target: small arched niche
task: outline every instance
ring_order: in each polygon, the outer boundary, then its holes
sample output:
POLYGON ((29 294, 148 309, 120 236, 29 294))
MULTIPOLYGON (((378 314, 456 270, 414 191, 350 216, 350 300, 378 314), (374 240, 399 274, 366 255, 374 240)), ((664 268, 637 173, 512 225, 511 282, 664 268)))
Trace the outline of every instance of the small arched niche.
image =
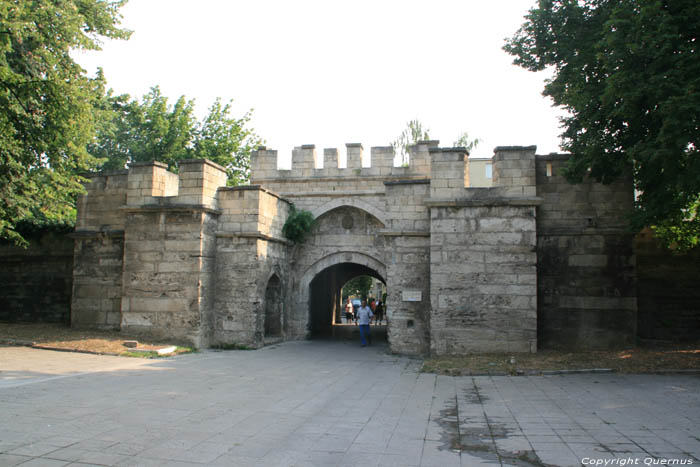
POLYGON ((265 304, 264 333, 264 337, 278 337, 282 335, 282 285, 278 276, 274 273, 270 278, 267 285, 265 293, 265 304))

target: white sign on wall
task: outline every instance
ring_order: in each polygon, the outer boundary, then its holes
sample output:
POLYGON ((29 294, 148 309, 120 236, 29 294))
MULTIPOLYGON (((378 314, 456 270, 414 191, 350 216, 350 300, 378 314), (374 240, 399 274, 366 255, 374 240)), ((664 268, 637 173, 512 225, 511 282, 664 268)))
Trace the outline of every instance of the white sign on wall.
POLYGON ((402 291, 402 301, 409 302, 418 302, 422 301, 422 292, 420 291, 416 291, 404 290, 406 291, 402 291))

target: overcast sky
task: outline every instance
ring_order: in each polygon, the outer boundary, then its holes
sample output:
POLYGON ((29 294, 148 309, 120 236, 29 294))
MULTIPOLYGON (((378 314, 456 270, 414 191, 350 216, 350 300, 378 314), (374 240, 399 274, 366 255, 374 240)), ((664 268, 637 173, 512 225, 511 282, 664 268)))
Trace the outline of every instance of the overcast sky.
POLYGON ((196 99, 198 116, 202 117, 215 98, 234 99, 235 117, 254 107, 251 124, 268 145, 288 157, 293 147, 305 144, 344 148, 345 143, 363 143, 366 153, 371 146, 386 146, 401 133, 408 121, 417 117, 430 131, 431 138, 441 140, 441 146, 450 146, 462 130, 483 141, 471 155, 491 156, 495 145, 537 145, 539 154, 559 151, 559 112, 541 95, 545 74, 528 72, 512 65, 512 58, 502 50, 504 39, 514 34, 536 0, 325 1, 225 0, 131 0, 122 10, 123 26, 134 31, 130 40, 104 42, 102 51, 75 57, 91 74, 102 65, 110 87, 117 92, 140 97, 157 84, 172 103, 181 95, 196 99))

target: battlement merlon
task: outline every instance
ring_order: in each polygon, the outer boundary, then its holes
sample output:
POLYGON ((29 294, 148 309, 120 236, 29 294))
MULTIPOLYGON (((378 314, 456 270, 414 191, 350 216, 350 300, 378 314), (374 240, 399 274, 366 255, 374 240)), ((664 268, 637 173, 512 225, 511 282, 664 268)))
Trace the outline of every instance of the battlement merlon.
POLYGON ((428 177, 430 173, 430 167, 429 148, 438 146, 439 140, 421 141, 408 148, 409 156, 409 162, 407 166, 394 167, 395 152, 393 146, 379 146, 370 148, 370 167, 362 167, 363 146, 359 143, 346 143, 346 168, 338 168, 339 152, 336 148, 324 148, 323 153, 323 168, 316 168, 319 156, 314 145, 304 145, 296 147, 292 154, 292 165, 290 170, 279 169, 278 151, 261 146, 251 154, 251 183, 255 184, 262 181, 273 180, 279 181, 329 177, 342 177, 353 178, 370 176, 385 177, 428 177))
POLYGON ((217 234, 219 237, 234 236, 251 237, 275 241, 282 243, 288 243, 283 234, 283 226, 289 214, 291 203, 277 194, 259 185, 245 185, 233 187, 225 187, 218 190, 219 201, 219 208, 221 212, 217 234))
POLYGON ((469 186, 468 151, 462 147, 445 148, 429 147, 430 165, 430 197, 434 199, 439 198, 448 198, 461 196, 465 188, 469 186))
POLYGON ((85 174, 87 181, 84 185, 87 192, 77 197, 77 206, 76 231, 124 231, 125 216, 120 208, 126 204, 128 183, 128 170, 116 170, 85 174))
POLYGON ((168 166, 164 163, 156 161, 149 161, 147 162, 134 162, 130 164, 128 173, 127 192, 127 205, 131 206, 145 204, 153 204, 156 197, 178 196, 178 175, 167 171, 168 166))
POLYGON ((216 191, 221 186, 226 186, 227 176, 226 170, 219 165, 206 159, 179 160, 179 174, 168 172, 166 164, 156 161, 132 163, 129 168, 126 205, 131 207, 144 205, 161 204, 162 199, 167 198, 170 203, 189 205, 205 206, 214 208, 216 203, 216 191))
POLYGON ((178 165, 179 169, 179 190, 177 203, 200 205, 212 207, 216 207, 216 201, 217 189, 220 187, 225 187, 227 182, 227 173, 225 168, 207 159, 192 159, 180 161, 178 165))
POLYGON ((532 197, 536 196, 536 160, 535 155, 537 146, 534 145, 530 146, 499 146, 494 149, 493 166, 493 187, 504 187, 507 195, 512 196, 519 196, 532 197))

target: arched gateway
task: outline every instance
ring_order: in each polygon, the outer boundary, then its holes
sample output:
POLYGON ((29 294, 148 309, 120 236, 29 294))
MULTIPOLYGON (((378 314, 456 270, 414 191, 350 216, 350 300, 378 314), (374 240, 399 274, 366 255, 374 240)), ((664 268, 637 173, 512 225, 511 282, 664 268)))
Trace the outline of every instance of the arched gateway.
POLYGON ((391 351, 407 354, 442 354, 488 351, 528 352, 536 350, 539 335, 551 341, 586 342, 594 334, 599 343, 628 341, 634 337, 635 309, 633 275, 625 267, 634 261, 620 220, 632 205, 631 184, 623 182, 605 187, 591 182, 567 189, 559 172, 567 156, 535 156, 535 147, 507 147, 494 150, 492 187, 471 187, 469 173, 479 169, 462 148, 439 148, 431 141, 411 147, 408 167, 393 167, 394 151, 389 147, 371 148, 371 167, 362 167, 362 145, 347 144, 347 168, 338 168, 337 150, 326 148, 321 156, 312 145, 294 149, 291 170, 278 170, 277 152, 261 148, 252 155, 251 186, 226 187, 226 170, 207 160, 181 161, 177 175, 158 162, 132 164, 128 171, 96 173, 78 203, 72 308, 73 325, 119 328, 187 342, 196 346, 241 345, 256 347, 281 340, 302 339, 327 330, 339 313, 341 285, 356 275, 372 275, 387 284, 388 334, 391 351), (316 223, 303 242, 294 245, 281 234, 292 204, 313 213, 316 223), (566 327, 566 321, 592 324, 566 327))

